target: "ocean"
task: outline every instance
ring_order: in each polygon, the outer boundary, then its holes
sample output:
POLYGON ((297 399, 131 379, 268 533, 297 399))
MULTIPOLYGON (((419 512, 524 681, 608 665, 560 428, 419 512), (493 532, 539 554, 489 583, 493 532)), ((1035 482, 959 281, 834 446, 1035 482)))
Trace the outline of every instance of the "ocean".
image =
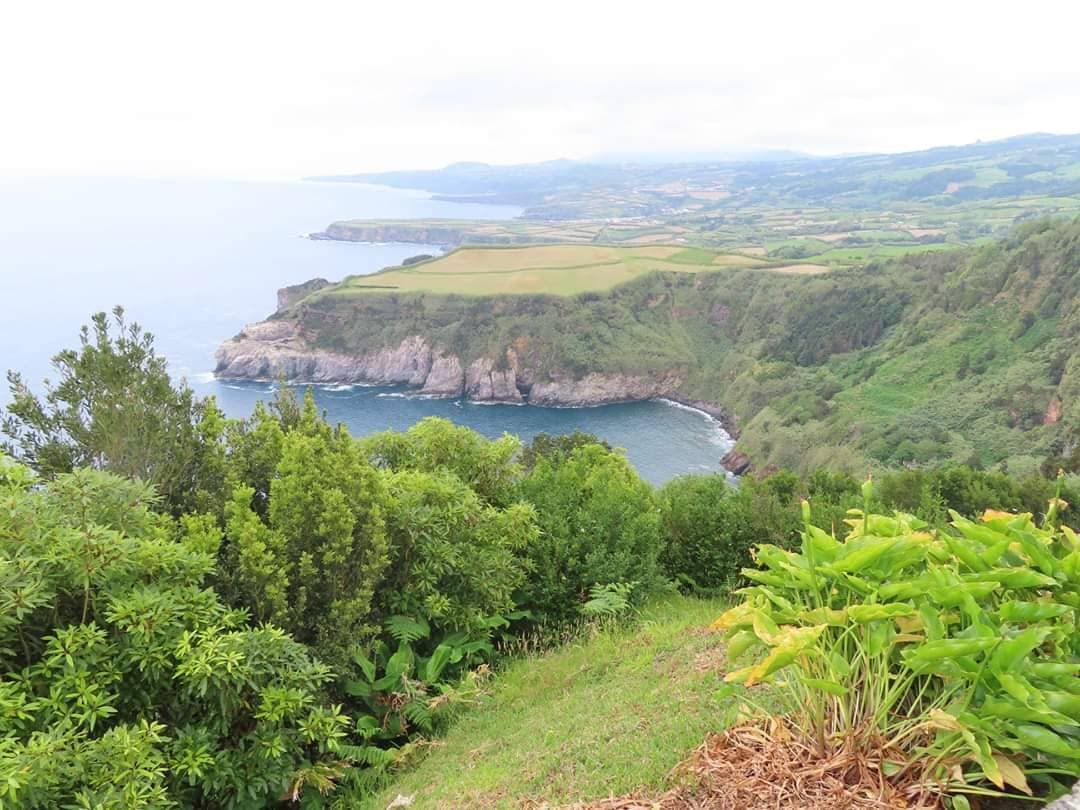
MULTIPOLYGON (((511 218, 520 212, 515 207, 442 202, 423 192, 344 183, 231 181, 227 180, 78 178, 0 179, 0 368, 20 371, 36 391, 51 371, 49 360, 60 349, 78 346, 79 327, 94 313, 121 304, 129 317, 154 334, 157 350, 168 359, 172 375, 186 379, 199 395, 214 395, 228 415, 246 416, 257 400, 271 394, 273 385, 215 380, 212 375, 214 349, 246 323, 262 319, 275 309, 277 288, 320 276, 334 281, 347 275, 374 272, 432 247, 406 244, 367 244, 309 240, 303 235, 323 229, 332 220, 351 218, 511 218)), ((314 395, 331 420, 345 423, 355 436, 386 429, 403 429, 429 415, 442 416, 491 436, 513 433, 527 440, 537 433, 591 432, 620 447, 645 478, 658 484, 682 473, 720 471, 719 459, 733 443, 716 421, 702 413, 669 403, 647 402, 572 409, 559 409, 421 399, 398 387, 317 386, 314 395)), ((6 385, 0 393, 0 404, 8 400, 6 385)))

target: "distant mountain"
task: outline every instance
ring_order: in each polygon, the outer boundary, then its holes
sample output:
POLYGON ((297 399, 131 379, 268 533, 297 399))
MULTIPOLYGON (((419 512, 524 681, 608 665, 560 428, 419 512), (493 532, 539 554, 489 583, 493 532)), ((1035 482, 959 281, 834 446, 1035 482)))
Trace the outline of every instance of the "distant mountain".
POLYGON ((587 161, 596 163, 637 164, 669 164, 692 163, 741 162, 762 162, 767 163, 811 159, 818 157, 806 152, 783 149, 719 149, 679 150, 660 150, 601 153, 590 157, 587 161))
POLYGON ((307 179, 325 181, 370 183, 400 188, 411 188, 427 190, 446 198, 482 198, 486 201, 525 205, 542 202, 546 196, 555 193, 628 182, 637 176, 633 169, 617 165, 587 163, 563 159, 537 163, 509 165, 494 165, 477 162, 459 162, 435 170, 396 171, 315 177, 307 179))
POLYGON ((685 211, 687 194, 694 198, 697 213, 745 210, 747 206, 822 207, 864 210, 900 202, 919 202, 942 208, 975 201, 1025 197, 1072 197, 1080 194, 1080 136, 1033 133, 1000 140, 900 153, 821 157, 780 150, 737 153, 721 150, 716 155, 662 152, 603 156, 590 161, 559 160, 515 165, 456 163, 441 169, 335 175, 312 179, 371 183, 428 190, 445 199, 509 203, 526 207, 524 218, 554 220, 607 219, 618 217, 665 217, 685 211))

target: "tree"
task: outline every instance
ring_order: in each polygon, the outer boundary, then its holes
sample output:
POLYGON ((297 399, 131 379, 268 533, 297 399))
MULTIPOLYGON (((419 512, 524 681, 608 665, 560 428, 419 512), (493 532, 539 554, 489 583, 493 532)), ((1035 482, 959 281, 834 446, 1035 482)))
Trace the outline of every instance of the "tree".
POLYGON ((168 374, 165 359, 155 354, 152 335, 125 319, 123 308, 115 307, 111 324, 105 313, 94 314, 91 327, 81 328, 79 349, 61 351, 52 360, 60 380, 54 385, 47 382, 44 398, 34 395, 17 372, 8 372, 12 400, 2 427, 8 451, 48 478, 85 466, 152 484, 163 498, 162 505, 174 513, 205 504, 209 479, 220 473, 222 460, 218 443, 225 422, 212 399, 199 401, 185 384, 174 385, 168 374))
POLYGON ((247 607, 258 620, 276 622, 313 649, 321 659, 336 667, 346 661, 354 644, 376 628, 369 622, 375 590, 389 561, 385 520, 387 496, 384 478, 367 460, 358 444, 341 427, 333 429, 321 418, 309 390, 295 429, 276 432, 265 418, 254 434, 268 436, 273 446, 270 458, 280 452, 268 484, 268 501, 259 502, 255 488, 240 481, 226 507, 226 535, 220 579, 222 590, 232 602, 247 607))

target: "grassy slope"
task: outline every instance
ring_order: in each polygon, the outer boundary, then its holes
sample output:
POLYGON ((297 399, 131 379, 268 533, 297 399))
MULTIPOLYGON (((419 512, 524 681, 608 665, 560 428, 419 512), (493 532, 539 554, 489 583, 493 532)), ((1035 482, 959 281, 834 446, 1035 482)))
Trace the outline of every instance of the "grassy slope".
POLYGON ((479 808, 518 807, 525 798, 557 804, 621 794, 642 786, 659 787, 668 771, 709 733, 732 721, 731 711, 714 700, 723 658, 717 635, 703 630, 723 609, 719 603, 674 596, 650 606, 634 628, 602 632, 540 657, 517 661, 496 677, 490 698, 460 719, 419 766, 404 773, 380 794, 357 805, 366 810, 382 810, 399 794, 416 797, 412 808, 479 808))

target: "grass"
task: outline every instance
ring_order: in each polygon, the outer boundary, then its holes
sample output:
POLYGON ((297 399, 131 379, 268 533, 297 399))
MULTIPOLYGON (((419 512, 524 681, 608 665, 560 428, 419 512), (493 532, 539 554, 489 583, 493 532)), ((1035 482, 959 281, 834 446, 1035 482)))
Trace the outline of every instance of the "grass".
POLYGON ((479 295, 538 293, 568 296, 584 292, 604 291, 653 271, 705 272, 737 268, 756 268, 786 272, 823 272, 827 269, 803 263, 775 266, 755 257, 694 248, 688 249, 667 245, 616 246, 563 244, 522 247, 470 247, 458 249, 436 259, 400 268, 391 268, 376 274, 350 277, 341 284, 323 291, 317 295, 357 295, 380 290, 417 291, 479 295))
POLYGON ((405 772, 380 793, 356 805, 365 810, 382 810, 399 795, 414 797, 413 808, 517 808, 527 799, 556 805, 623 794, 640 787, 659 789, 669 771, 711 732, 721 729, 735 718, 733 708, 716 700, 724 658, 718 635, 705 629, 724 609, 722 603, 675 596, 650 604, 633 627, 600 631, 545 655, 515 661, 495 678, 491 694, 484 703, 458 720, 418 766, 405 772))

